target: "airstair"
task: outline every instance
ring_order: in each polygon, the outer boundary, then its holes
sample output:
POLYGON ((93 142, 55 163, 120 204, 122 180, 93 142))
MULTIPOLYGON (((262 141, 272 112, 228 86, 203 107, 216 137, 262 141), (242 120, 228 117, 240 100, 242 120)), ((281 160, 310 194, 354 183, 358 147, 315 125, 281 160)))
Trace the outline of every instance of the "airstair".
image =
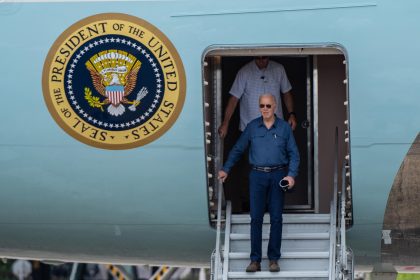
POLYGON ((243 279, 297 279, 306 280, 313 279, 324 280, 353 279, 352 255, 350 249, 341 250, 343 243, 337 244, 337 231, 339 227, 335 222, 335 217, 329 214, 283 214, 283 227, 281 257, 279 261, 281 271, 274 273, 268 271, 268 260, 266 256, 270 226, 268 213, 264 216, 262 248, 263 248, 263 258, 261 264, 262 272, 248 273, 245 270, 250 261, 249 257, 250 251, 250 214, 232 215, 230 202, 228 200, 226 208, 226 215, 224 241, 218 253, 214 251, 212 265, 212 280, 243 279), (216 254, 220 254, 218 259, 216 254))
MULTIPOLYGON (((229 239, 224 248, 228 252, 227 256, 228 260, 227 279, 234 279, 276 278, 285 279, 328 279, 329 261, 330 215, 318 214, 320 215, 302 214, 285 214, 283 218, 284 222, 282 240, 282 256, 279 262, 282 271, 275 273, 268 272, 268 259, 263 257, 261 264, 262 272, 252 273, 246 273, 245 270, 249 262, 250 238, 250 220, 249 215, 232 215, 230 229, 225 232, 229 239)), ((270 227, 268 214, 264 217, 263 232, 263 256, 266 256, 266 252, 270 227)))
MULTIPOLYGON (((223 188, 220 183, 218 190, 218 207, 216 247, 212 254, 211 271, 211 280, 224 280, 233 279, 244 280, 248 279, 319 280, 354 280, 353 255, 351 249, 346 246, 346 223, 349 219, 349 210, 346 203, 349 195, 346 188, 346 165, 343 165, 340 191, 338 187, 337 156, 336 152, 334 179, 334 194, 328 214, 301 213, 291 214, 283 214, 283 226, 281 256, 279 263, 281 272, 268 272, 268 258, 263 258, 261 264, 261 272, 247 273, 245 270, 250 261, 250 214, 232 215, 230 201, 223 201, 223 188)), ((268 213, 264 216, 262 249, 263 257, 266 256, 270 227, 268 213)))

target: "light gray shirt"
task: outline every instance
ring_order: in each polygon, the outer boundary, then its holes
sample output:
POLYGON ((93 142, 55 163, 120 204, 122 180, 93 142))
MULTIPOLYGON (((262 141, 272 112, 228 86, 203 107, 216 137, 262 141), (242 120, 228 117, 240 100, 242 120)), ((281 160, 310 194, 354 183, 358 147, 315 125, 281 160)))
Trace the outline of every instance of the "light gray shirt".
POLYGON ((285 93, 291 90, 291 86, 286 74, 284 67, 280 64, 273 61, 269 61, 268 66, 264 69, 259 69, 254 60, 243 66, 238 72, 234 82, 230 90, 230 94, 240 99, 240 125, 239 129, 243 131, 248 123, 261 115, 259 108, 259 98, 261 95, 269 93, 275 96, 277 105, 276 114, 279 118, 283 119, 282 105, 280 95, 280 93, 285 93))

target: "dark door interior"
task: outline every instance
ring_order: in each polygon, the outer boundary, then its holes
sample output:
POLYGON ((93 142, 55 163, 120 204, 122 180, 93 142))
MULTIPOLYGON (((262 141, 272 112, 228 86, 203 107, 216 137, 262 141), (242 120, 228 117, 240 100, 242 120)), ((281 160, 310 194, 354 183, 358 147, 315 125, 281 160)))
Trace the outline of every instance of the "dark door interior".
MULTIPOLYGON (((309 57, 298 57, 286 56, 278 57, 272 56, 271 59, 280 63, 284 66, 290 82, 293 88, 295 111, 297 115, 298 125, 294 132, 294 135, 299 149, 301 160, 299 175, 297 178, 295 191, 287 194, 286 198, 285 209, 290 210, 303 209, 308 210, 313 209, 313 199, 312 168, 308 168, 308 158, 308 153, 312 153, 312 145, 308 145, 308 132, 311 128, 309 125, 311 122, 307 116, 308 110, 308 102, 307 98, 308 94, 308 83, 312 80, 308 75, 309 57)), ((233 211, 235 213, 247 212, 249 203, 248 182, 249 165, 247 163, 247 155, 244 155, 243 159, 233 168, 225 186, 225 192, 226 198, 232 201, 233 211)), ((229 91, 232 84, 239 69, 248 62, 254 59, 251 57, 222 57, 222 88, 223 112, 229 96, 229 91)), ((239 109, 237 108, 231 120, 228 134, 225 139, 224 144, 224 159, 226 159, 230 150, 240 135, 239 126, 239 109)), ((284 107, 283 112, 288 112, 284 107)))

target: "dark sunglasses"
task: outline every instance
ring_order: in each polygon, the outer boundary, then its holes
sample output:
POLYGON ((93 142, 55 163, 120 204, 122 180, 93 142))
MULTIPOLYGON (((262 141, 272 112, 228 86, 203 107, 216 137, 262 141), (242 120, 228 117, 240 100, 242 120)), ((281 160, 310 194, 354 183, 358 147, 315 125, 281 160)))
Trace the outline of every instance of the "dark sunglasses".
POLYGON ((256 57, 256 59, 263 60, 268 59, 268 56, 260 56, 256 57))
POLYGON ((272 105, 270 104, 260 104, 259 106, 261 109, 265 107, 269 109, 271 109, 272 105))

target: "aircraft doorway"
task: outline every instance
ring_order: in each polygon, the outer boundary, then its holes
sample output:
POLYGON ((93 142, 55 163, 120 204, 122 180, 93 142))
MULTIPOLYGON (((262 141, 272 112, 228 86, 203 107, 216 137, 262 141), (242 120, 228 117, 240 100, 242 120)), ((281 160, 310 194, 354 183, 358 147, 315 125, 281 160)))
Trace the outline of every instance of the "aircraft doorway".
MULTIPOLYGON (((284 66, 292 88, 294 103, 294 110, 297 116, 297 125, 294 134, 299 149, 301 160, 299 174, 296 183, 295 192, 287 194, 285 204, 285 212, 328 213, 333 189, 333 145, 335 127, 339 128, 340 158, 344 159, 345 155, 349 155, 349 145, 344 142, 349 137, 348 116, 348 106, 345 106, 347 98, 347 74, 344 55, 342 51, 334 47, 328 48, 280 48, 269 48, 248 49, 240 48, 223 48, 210 50, 205 54, 203 68, 206 129, 206 146, 209 190, 220 184, 217 180, 217 173, 227 157, 229 152, 240 135, 239 126, 239 103, 230 123, 226 139, 219 139, 217 130, 223 119, 225 108, 230 95, 229 91, 239 69, 256 56, 264 55, 284 66)), ((249 167, 246 156, 232 169, 228 179, 225 183, 224 192, 226 199, 232 201, 233 214, 247 212, 248 184, 249 167)), ((283 106, 284 118, 287 119, 287 109, 283 106)), ((210 203, 214 192, 209 191, 209 197, 210 203)), ((347 156, 347 165, 351 164, 347 156)))
MULTIPOLYGON (((307 166, 308 160, 308 156, 311 152, 310 142, 309 140, 311 131, 309 123, 310 119, 308 112, 307 102, 311 95, 310 84, 310 58, 307 56, 271 56, 270 60, 281 63, 284 67, 292 87, 294 103, 294 110, 296 114, 298 124, 294 132, 294 135, 298 146, 302 162, 297 179, 295 192, 287 194, 285 204, 285 210, 309 210, 313 209, 312 188, 312 169, 307 166)), ((247 162, 247 155, 244 155, 240 162, 233 168, 225 185, 225 192, 226 198, 232 201, 233 213, 247 212, 249 207, 248 180, 249 166, 247 162)), ((222 117, 224 114, 224 110, 230 96, 229 92, 237 73, 242 66, 253 60, 253 57, 222 57, 221 61, 222 81, 222 117)), ((228 133, 223 142, 223 158, 226 159, 229 152, 240 135, 239 126, 239 104, 231 120, 228 133)), ((284 118, 287 119, 287 110, 283 103, 283 111, 285 114, 284 118)))

